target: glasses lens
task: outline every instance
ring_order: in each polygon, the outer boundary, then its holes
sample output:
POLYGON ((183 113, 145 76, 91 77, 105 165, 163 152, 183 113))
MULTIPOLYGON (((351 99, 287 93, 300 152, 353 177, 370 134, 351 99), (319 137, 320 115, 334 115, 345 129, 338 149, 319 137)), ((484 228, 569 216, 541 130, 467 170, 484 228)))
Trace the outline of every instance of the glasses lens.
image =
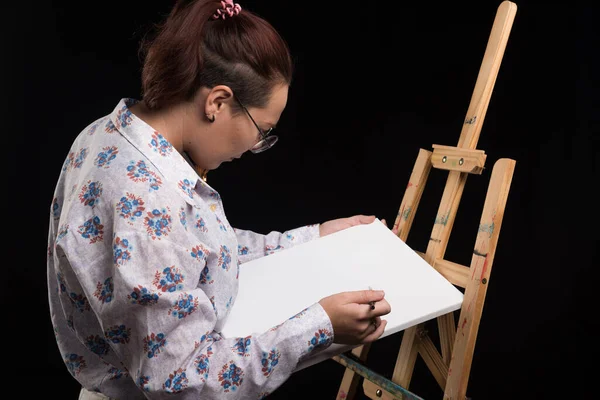
POLYGON ((278 137, 274 135, 269 135, 271 136, 268 136, 264 139, 258 142, 251 150, 254 153, 259 153, 269 149, 270 148, 277 142, 278 138, 278 137))

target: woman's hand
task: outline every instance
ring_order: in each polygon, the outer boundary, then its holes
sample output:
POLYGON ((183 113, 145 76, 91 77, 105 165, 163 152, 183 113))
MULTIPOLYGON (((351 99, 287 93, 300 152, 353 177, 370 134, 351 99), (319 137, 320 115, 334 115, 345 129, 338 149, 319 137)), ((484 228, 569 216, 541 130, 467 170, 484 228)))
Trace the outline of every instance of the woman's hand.
MULTIPOLYGON (((342 218, 333 220, 320 224, 319 228, 319 232, 321 237, 346 229, 350 227, 365 224, 369 224, 375 221, 376 216, 357 215, 350 217, 346 218, 342 218)), ((381 222, 387 226, 385 219, 382 219, 381 222)), ((397 236, 397 229, 392 230, 397 236)))
POLYGON ((330 318, 333 329, 334 343, 347 344, 362 344, 372 342, 380 338, 388 322, 380 317, 391 312, 390 304, 385 300, 383 291, 366 290, 339 293, 323 298, 319 302, 330 318), (372 309, 370 303, 374 303, 375 307, 372 309))

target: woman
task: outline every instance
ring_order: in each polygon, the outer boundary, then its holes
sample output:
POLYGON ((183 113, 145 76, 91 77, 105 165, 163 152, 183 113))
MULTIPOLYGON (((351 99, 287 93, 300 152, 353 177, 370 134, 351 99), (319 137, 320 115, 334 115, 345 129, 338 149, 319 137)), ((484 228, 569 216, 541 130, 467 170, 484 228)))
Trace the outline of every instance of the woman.
POLYGON ((381 336, 386 324, 380 318, 391 310, 380 291, 360 291, 335 294, 319 301, 266 332, 242 338, 226 338, 218 334, 236 298, 240 263, 356 225, 373 222, 375 217, 357 216, 265 235, 234 229, 228 223, 219 194, 201 176, 248 151, 258 153, 269 149, 278 139, 271 133, 285 107, 292 74, 291 58, 285 43, 266 21, 230 2, 178 1, 156 37, 144 47, 143 100, 122 99, 111 113, 91 123, 76 137, 63 166, 52 201, 48 254, 48 275, 51 315, 58 345, 68 370, 82 386, 81 398, 192 398, 196 399, 261 398, 274 391, 290 376, 298 362, 335 343, 356 344, 372 342, 381 336))

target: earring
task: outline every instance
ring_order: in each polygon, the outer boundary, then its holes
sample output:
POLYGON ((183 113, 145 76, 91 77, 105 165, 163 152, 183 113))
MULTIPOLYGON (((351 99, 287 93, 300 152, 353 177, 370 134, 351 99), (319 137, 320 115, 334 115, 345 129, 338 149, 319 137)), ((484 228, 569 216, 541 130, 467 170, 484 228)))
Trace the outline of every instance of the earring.
POLYGON ((212 117, 212 119, 207 113, 206 116, 211 123, 213 123, 214 122, 216 117, 215 116, 214 114, 212 117))

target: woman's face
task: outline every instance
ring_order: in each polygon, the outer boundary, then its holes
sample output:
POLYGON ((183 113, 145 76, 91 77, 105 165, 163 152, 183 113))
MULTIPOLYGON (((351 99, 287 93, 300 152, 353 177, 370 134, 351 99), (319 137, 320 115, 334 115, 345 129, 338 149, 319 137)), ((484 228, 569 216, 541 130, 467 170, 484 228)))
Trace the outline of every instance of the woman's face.
POLYGON ((264 132, 275 127, 287 103, 288 85, 279 85, 274 87, 267 105, 263 108, 246 107, 248 113, 242 109, 236 114, 232 114, 232 107, 240 109, 239 104, 230 89, 226 86, 216 87, 208 91, 203 101, 206 118, 205 131, 203 135, 203 140, 195 140, 192 136, 187 141, 187 152, 200 168, 210 170, 215 169, 222 163, 239 158, 261 140, 261 135, 257 128, 257 126, 264 132), (214 122, 207 121, 214 116, 214 122), (253 118, 257 125, 252 122, 253 118), (252 115, 252 120, 248 114, 252 115))

